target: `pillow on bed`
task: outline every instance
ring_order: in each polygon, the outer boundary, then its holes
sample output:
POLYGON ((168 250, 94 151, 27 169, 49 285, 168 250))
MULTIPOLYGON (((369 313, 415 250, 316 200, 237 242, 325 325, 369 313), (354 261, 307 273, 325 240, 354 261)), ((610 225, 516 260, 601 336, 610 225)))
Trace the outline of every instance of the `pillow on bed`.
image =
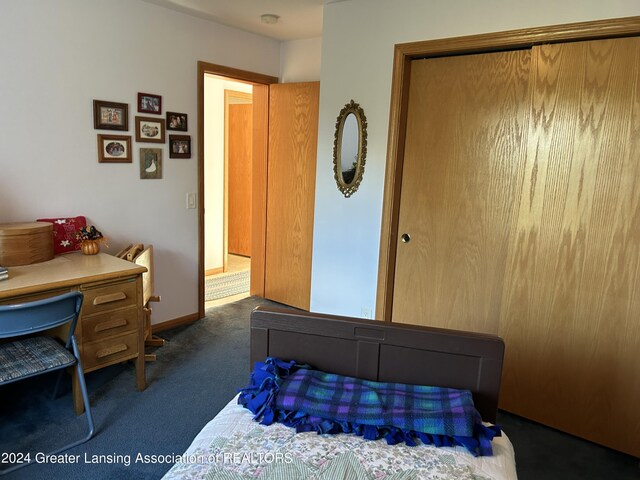
POLYGON ((274 358, 267 358, 265 362, 258 362, 251 376, 250 384, 241 391, 238 402, 254 413, 254 419, 266 425, 276 422, 295 428, 297 432, 314 431, 318 433, 353 433, 369 440, 383 438, 391 445, 403 442, 410 446, 417 445, 416 439, 437 446, 463 446, 474 455, 492 455, 491 439, 500 433, 500 427, 485 427, 475 407, 470 391, 448 388, 376 382, 338 375, 319 371, 293 361, 287 362, 274 358))
POLYGON ((86 227, 86 218, 83 216, 63 218, 54 218, 38 219, 37 222, 48 222, 53 224, 53 242, 54 254, 59 254, 72 252, 80 249, 80 242, 76 235, 81 227, 86 227))

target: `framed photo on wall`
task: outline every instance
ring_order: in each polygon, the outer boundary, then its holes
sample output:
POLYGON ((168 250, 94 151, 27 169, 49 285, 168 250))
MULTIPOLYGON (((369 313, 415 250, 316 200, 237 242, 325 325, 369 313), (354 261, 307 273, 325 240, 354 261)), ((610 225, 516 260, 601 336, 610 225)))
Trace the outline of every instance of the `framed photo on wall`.
POLYGON ((99 163, 132 163, 131 146, 131 136, 113 135, 104 135, 98 134, 98 159, 99 163))
POLYGON ((169 158, 191 158, 191 136, 187 135, 169 135, 169 158))
POLYGON ((119 130, 128 131, 128 104, 97 100, 93 100, 94 120, 94 129, 119 130))
POLYGON ((165 120, 160 118, 150 117, 145 117, 135 116, 136 132, 136 141, 140 142, 159 143, 165 143, 165 120))
POLYGON ((162 179, 162 148, 140 148, 140 179, 162 179))
POLYGON ((187 122, 188 122, 188 118, 187 114, 183 113, 171 112, 166 112, 166 120, 167 130, 182 131, 188 131, 188 127, 187 122))
POLYGON ((162 100, 161 96, 152 94, 138 92, 138 112, 143 113, 157 114, 161 114, 162 110, 162 100))

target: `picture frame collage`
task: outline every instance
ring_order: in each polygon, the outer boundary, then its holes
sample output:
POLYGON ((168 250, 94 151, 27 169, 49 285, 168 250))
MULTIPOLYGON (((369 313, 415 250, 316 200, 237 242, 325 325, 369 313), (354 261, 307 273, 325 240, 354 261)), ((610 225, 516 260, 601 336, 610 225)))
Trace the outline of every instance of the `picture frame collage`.
MULTIPOLYGON (((123 103, 93 99, 94 130, 110 130, 114 133, 101 133, 97 134, 98 158, 99 163, 133 163, 132 136, 119 133, 129 131, 129 104, 123 103)), ((137 101, 137 112, 145 115, 136 115, 134 119, 135 141, 139 143, 166 144, 166 131, 188 132, 188 114, 167 111, 162 118, 162 99, 160 95, 138 92, 137 101)), ((163 148, 139 147, 140 179, 162 179, 162 166, 163 148)), ((169 135, 169 158, 184 159, 191 158, 191 135, 169 135)))

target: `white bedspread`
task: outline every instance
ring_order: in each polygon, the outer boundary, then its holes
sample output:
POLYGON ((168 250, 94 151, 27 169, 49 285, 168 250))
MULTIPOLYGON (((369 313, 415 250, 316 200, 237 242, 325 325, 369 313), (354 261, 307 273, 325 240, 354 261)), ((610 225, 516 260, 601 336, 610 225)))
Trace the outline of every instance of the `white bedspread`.
POLYGON ((295 429, 276 424, 266 427, 252 420, 250 412, 237 404, 237 396, 199 433, 181 459, 165 476, 164 480, 185 479, 215 479, 236 480, 247 479, 336 480, 340 479, 403 480, 415 479, 444 480, 512 480, 517 479, 513 446, 505 434, 493 440, 494 457, 474 457, 463 448, 440 448, 424 445, 409 447, 403 444, 388 446, 384 440, 370 441, 354 435, 319 435, 315 433, 295 434, 295 429))

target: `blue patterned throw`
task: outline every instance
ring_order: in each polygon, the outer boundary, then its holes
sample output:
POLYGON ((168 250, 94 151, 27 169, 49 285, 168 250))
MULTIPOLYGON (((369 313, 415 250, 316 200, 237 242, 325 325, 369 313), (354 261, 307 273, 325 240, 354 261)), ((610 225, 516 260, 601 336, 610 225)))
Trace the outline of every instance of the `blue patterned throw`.
POLYGON ((319 433, 354 433, 370 440, 384 438, 389 445, 404 442, 411 447, 417 445, 417 440, 437 446, 463 446, 475 456, 492 455, 491 439, 500 435, 500 428, 496 426, 487 427, 483 425, 479 414, 475 408, 470 391, 447 388, 376 382, 322 372, 292 361, 287 362, 271 357, 264 362, 256 363, 249 385, 241 390, 238 402, 253 412, 255 420, 267 425, 277 422, 296 428, 296 432, 315 431, 319 433))

